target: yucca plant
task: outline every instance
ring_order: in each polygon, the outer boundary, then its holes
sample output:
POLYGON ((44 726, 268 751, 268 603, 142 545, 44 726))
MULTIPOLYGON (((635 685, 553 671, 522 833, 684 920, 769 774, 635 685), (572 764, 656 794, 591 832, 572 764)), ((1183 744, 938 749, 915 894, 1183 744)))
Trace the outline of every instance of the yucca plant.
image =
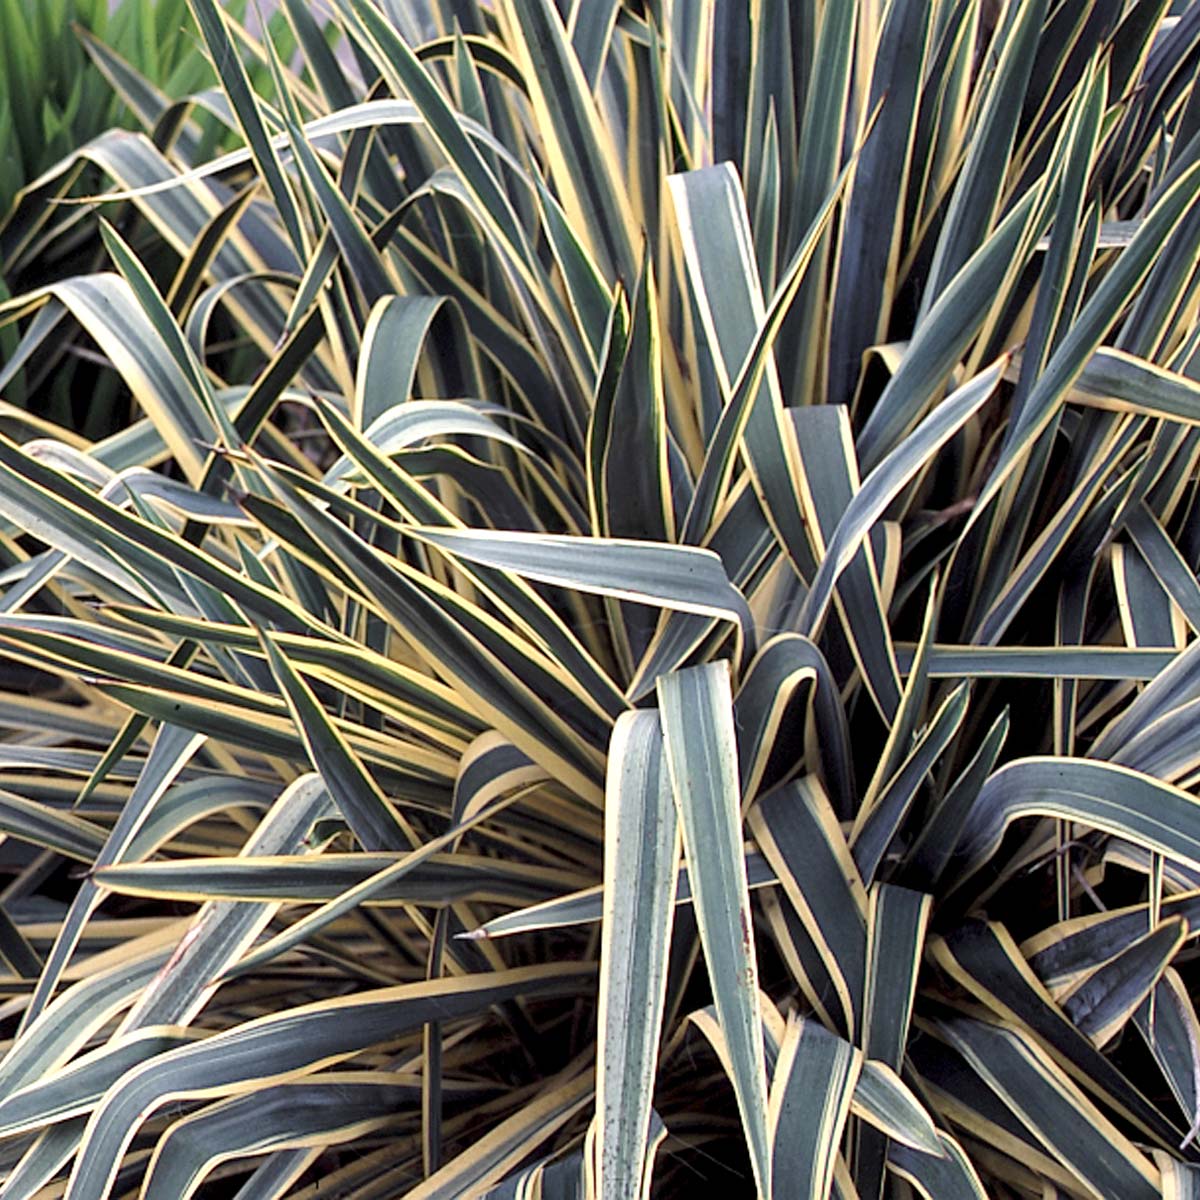
POLYGON ((213 0, 190 0, 221 93, 168 102, 113 54, 105 68, 148 132, 96 138, 23 199, 0 235, 6 273, 53 251, 65 209, 99 223, 108 269, 51 281, 0 308, 22 332, 1 383, 67 330, 87 336, 139 406, 130 428, 94 443, 11 406, 3 408, 0 825, 9 838, 0 920, 7 1040, 0 1064, 0 1152, 6 1197, 264 1197, 665 1196, 712 1188, 761 1197, 1184 1197, 1200 1192, 1200 1040, 1189 951, 1200 902, 1197 318, 1200 229, 1200 5, 1169 17, 1167 0, 654 1, 333 0, 335 44, 301 0, 283 2, 301 57, 255 41, 213 0), (228 123, 245 148, 208 161, 190 119, 197 105, 228 123), (85 163, 106 176, 101 214, 63 203, 85 163))

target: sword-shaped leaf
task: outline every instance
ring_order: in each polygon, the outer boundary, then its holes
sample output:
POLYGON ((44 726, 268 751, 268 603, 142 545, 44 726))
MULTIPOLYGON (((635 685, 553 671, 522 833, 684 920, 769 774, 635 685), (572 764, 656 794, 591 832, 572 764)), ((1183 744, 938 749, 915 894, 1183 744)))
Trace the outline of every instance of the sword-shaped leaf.
POLYGON ((405 846, 415 846, 418 840, 410 825, 397 813, 317 700, 311 689, 293 668, 280 648, 269 635, 263 633, 262 644, 273 674, 286 700, 314 767, 321 775, 331 796, 364 849, 371 851, 395 850, 405 846))
POLYGON ((173 1124, 157 1143, 146 1172, 142 1193, 146 1200, 187 1200, 220 1163, 268 1151, 282 1145, 291 1148, 308 1145, 324 1148, 353 1140, 395 1121, 399 1107, 411 1104, 419 1094, 419 1083, 415 1078, 378 1072, 332 1072, 311 1080, 257 1089, 247 1095, 207 1107, 173 1124))
POLYGON ((1017 818, 1036 815, 1074 821, 1117 835, 1195 867, 1200 867, 1200 803, 1191 794, 1140 773, 1114 764, 1063 758, 1028 758, 1004 766, 984 784, 968 818, 957 850, 961 858, 960 882, 969 878, 997 848, 1006 827, 1017 818))
POLYGON ((771 1089, 770 1117, 771 1121, 773 1185, 780 1194, 805 1200, 824 1200, 830 1193, 837 1154, 851 1109, 851 1102, 863 1065, 863 1052, 809 1020, 794 1017, 789 1023, 777 1059, 771 1089))
POLYGON ((101 1200, 109 1191, 123 1155, 143 1122, 155 1111, 172 1100, 226 1095, 238 1092, 249 1082, 271 1083, 302 1076, 378 1044, 389 1042, 432 1019, 449 1020, 486 1011, 492 1005, 519 996, 575 994, 593 974, 591 966, 568 965, 491 972, 375 990, 276 1012, 164 1054, 127 1073, 108 1092, 91 1117, 67 1189, 72 1200, 101 1200))
POLYGON ((1029 1130, 1075 1175, 1081 1185, 1101 1195, 1120 1195, 1135 1200, 1158 1197, 1157 1172, 1150 1160, 1065 1078, 1029 1038, 1013 1031, 967 1018, 953 1018, 939 1023, 939 1029, 1012 1109, 1029 1130))
POLYGON ((867 955, 867 894, 837 817, 819 786, 811 777, 776 788, 760 799, 750 813, 749 825, 763 855, 777 873, 783 889, 818 952, 835 987, 840 1029, 850 1038, 861 1028, 867 955))
POLYGON ((1186 923, 1177 918, 1162 922, 1158 928, 1133 943, 1062 996, 1060 1002, 1068 1018, 1099 1047, 1103 1047, 1117 1035, 1148 994, 1154 990, 1159 979, 1180 949, 1190 932, 1186 923))
POLYGON ((753 623, 746 601, 730 582, 719 557, 710 551, 688 546, 613 538, 580 538, 558 535, 481 530, 446 530, 418 527, 408 530, 412 536, 467 559, 551 584, 712 617, 733 623, 748 650, 753 647, 753 623))
POLYGON ((742 845, 742 824, 728 663, 720 662, 659 677, 657 689, 671 785, 679 815, 700 934, 721 1028, 729 1049, 731 1075, 760 1198, 768 1200, 771 1194, 771 1158, 767 1114, 767 1088, 752 921, 742 845))
POLYGON ((601 937, 597 1059, 596 1193, 599 1200, 620 1200, 640 1194, 646 1173, 645 1150, 649 1130, 668 977, 667 968, 680 854, 679 822, 668 772, 658 714, 642 710, 619 717, 610 746, 606 803, 604 914, 601 937))
MULTIPOLYGON (((870 1059, 879 1061, 898 1072, 903 1066, 919 968, 924 956, 925 933, 932 904, 930 896, 886 884, 879 884, 871 889, 868 916, 867 962, 861 1045, 870 1059)), ((855 1166, 855 1181, 861 1197, 880 1195, 887 1158, 887 1139, 876 1129, 860 1130, 855 1166)))
MULTIPOLYGON (((603 886, 596 886, 494 918, 478 928, 458 935, 463 938, 488 939, 559 928, 603 920, 603 886)), ((764 857, 756 852, 747 852, 745 866, 748 886, 751 890, 769 887, 779 882, 776 875, 764 857)), ((694 900, 687 862, 682 865, 677 881, 675 900, 676 905, 690 903, 694 900)))

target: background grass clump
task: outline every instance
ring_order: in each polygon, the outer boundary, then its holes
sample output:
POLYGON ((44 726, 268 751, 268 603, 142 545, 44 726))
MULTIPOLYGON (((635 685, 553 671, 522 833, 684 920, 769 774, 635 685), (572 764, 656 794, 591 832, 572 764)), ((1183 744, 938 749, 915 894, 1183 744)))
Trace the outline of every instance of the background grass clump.
POLYGON ((1192 926, 1200 921, 1200 488, 1200 7, 1157 0, 755 0, 331 0, 327 10, 284 0, 263 38, 215 0, 188 0, 203 84, 162 91, 117 47, 86 43, 135 126, 77 141, 19 197, 0 229, 4 352, 0 404, 0 1170, 8 1197, 601 1197, 694 1194, 825 1198, 1184 1197, 1200 1193, 1200 1048, 1192 926), (95 397, 109 398, 102 426, 82 424, 95 397), (68 414, 53 387, 71 363, 68 414))
MULTIPOLYGON (((0 217, 7 214, 27 188, 45 200, 38 188, 41 178, 86 143, 118 126, 135 130, 145 121, 145 105, 160 106, 169 95, 195 97, 192 152, 205 156, 236 144, 235 135, 205 107, 224 104, 216 89, 216 79, 185 0, 0 0, 0 217), (113 78, 127 66, 137 71, 140 105, 127 103, 113 86, 113 78)), ((72 338, 37 358, 34 371, 8 382, 7 397, 94 437, 110 433, 128 421, 129 405, 118 380, 103 375, 81 339, 72 338)), ((0 277, 0 295, 5 299, 68 273, 92 270, 104 259, 91 209, 54 212, 54 232, 31 253, 9 261, 0 277)), ((104 179, 102 171, 79 162, 73 194, 93 194, 104 179)), ((285 20, 271 8, 268 28, 276 44, 285 55, 293 46, 285 20)), ((0 350, 7 359, 17 344, 12 327, 0 332, 0 350)), ((164 144, 173 137, 169 122, 146 130, 164 144)), ((232 0, 227 10, 240 20, 247 14, 247 0, 232 0)), ((251 66, 252 75, 265 80, 266 68, 251 66)))

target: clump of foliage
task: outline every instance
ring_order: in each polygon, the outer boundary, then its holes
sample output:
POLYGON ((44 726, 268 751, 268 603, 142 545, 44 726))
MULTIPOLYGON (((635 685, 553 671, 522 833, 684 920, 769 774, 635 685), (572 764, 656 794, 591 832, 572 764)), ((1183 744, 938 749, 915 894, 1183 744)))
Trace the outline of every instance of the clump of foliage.
MULTIPOLYGON (((206 82, 206 66, 183 27, 190 19, 185 0, 156 4, 151 0, 125 0, 117 7, 104 0, 49 0, 29 5, 20 0, 4 0, 0 5, 0 180, 0 216, 8 214, 20 192, 84 142, 112 128, 126 111, 101 71, 89 67, 87 46, 111 47, 151 82, 162 82, 174 93, 195 92, 206 82)), ((39 387, 37 378, 28 389, 24 376, 10 383, 8 398, 73 423, 68 395, 78 366, 63 354, 54 357, 58 377, 50 387, 39 387)), ((93 268, 96 262, 94 228, 83 230, 83 238, 58 238, 59 251, 93 268)), ((29 274, 0 279, 0 297, 23 291, 29 274)), ((0 350, 7 357, 16 345, 11 328, 0 334, 0 350)), ((92 409, 117 407, 113 399, 92 409)))
POLYGON ((214 0, 190 0, 221 93, 169 103, 112 55, 108 72, 147 132, 102 135, 63 161, 0 230, 6 273, 53 251, 62 210, 100 224, 106 267, 42 284, 0 307, 22 334, 0 384, 68 332, 87 336, 136 401, 138 420, 99 442, 3 408, 0 825, 7 837, 0 938, 8 1038, 0 1062, 0 1145, 5 1197, 298 1197, 673 1195, 708 1186, 767 1197, 1179 1197, 1200 1188, 1200 1041, 1190 940, 1200 909, 1197 276, 1200 235, 1200 5, 1168 17, 1166 0, 861 0, 660 0, 332 1, 335 46, 301 0, 283 2, 300 56, 255 43, 214 0), (191 121, 197 105, 225 120, 244 148, 210 159, 191 121), (105 175, 102 216, 62 203, 83 163, 105 175))
POLYGON ((195 51, 195 35, 185 0, 155 3, 150 0, 54 0, 28 5, 16 0, 2 0, 0 22, 5 34, 0 51, 0 211, 7 212, 21 187, 34 180, 85 141, 118 123, 124 107, 101 73, 88 68, 87 46, 98 41, 137 68, 149 81, 172 93, 195 91, 208 81, 206 63, 195 51))
MULTIPOLYGON (((0 217, 8 214, 27 187, 42 199, 41 179, 86 142, 117 127, 136 129, 146 122, 146 105, 162 106, 167 96, 192 95, 199 105, 189 153, 207 155, 233 137, 227 128, 203 106, 224 103, 214 90, 216 79, 185 0, 0 0, 0 191, 0 217), (130 67, 139 75, 136 93, 123 99, 111 85, 112 75, 130 67)), ((8 398, 96 437, 116 430, 127 412, 115 380, 100 378, 81 339, 71 339, 39 353, 28 370, 9 383, 8 398)), ((8 263, 0 277, 0 294, 5 298, 56 278, 93 269, 104 260, 93 215, 87 211, 62 209, 50 215, 52 228, 34 252, 8 263)), ((73 192, 93 193, 103 178, 95 169, 82 168, 73 192)), ((268 26, 282 54, 290 50, 287 24, 277 14, 268 26)), ((145 130, 161 144, 168 144, 176 135, 169 120, 145 130)), ((14 346, 11 329, 0 335, 0 349, 7 358, 14 346)), ((231 14, 244 17, 248 0, 233 0, 231 14)), ((250 65, 253 76, 265 81, 268 71, 262 62, 250 65)))

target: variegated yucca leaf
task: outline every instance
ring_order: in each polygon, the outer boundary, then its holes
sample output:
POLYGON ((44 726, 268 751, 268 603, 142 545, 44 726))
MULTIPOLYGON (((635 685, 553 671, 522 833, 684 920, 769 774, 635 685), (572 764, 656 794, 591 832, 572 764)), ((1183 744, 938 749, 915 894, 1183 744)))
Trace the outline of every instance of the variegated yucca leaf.
MULTIPOLYGON (((1200 1037, 1192 943, 1200 922, 1200 5, 1162 0, 754 0, 389 0, 279 1, 265 29, 234 0, 189 0, 196 68, 167 93, 102 37, 84 36, 90 61, 137 125, 66 147, 0 223, 0 705, 0 1191, 7 1197, 584 1197, 663 1197, 706 1191, 854 1200, 1187 1196, 1200 1189, 1200 1037), (129 412, 97 436, 105 396, 129 412)), ((142 64, 167 34, 146 17, 142 64)), ((23 36, 0 2, 10 59, 23 36)))

